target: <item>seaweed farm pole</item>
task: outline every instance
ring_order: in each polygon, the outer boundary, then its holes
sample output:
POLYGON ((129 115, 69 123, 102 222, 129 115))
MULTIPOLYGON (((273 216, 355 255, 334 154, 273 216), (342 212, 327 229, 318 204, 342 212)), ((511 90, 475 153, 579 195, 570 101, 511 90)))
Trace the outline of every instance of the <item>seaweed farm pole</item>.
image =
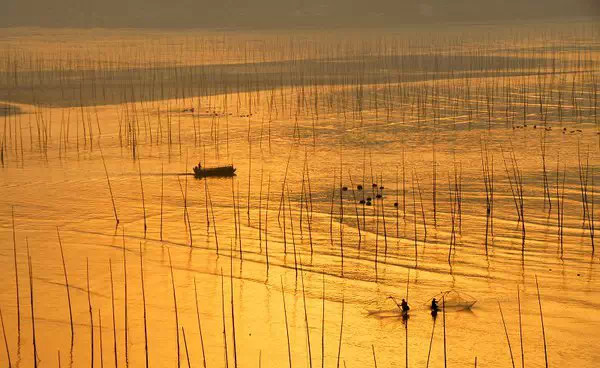
MULTIPOLYGON (((344 218, 343 197, 343 190, 340 186, 340 221, 339 228, 340 244, 341 266, 341 275, 343 278, 344 274, 344 259, 343 238, 343 222, 344 218)), ((340 168, 340 184, 342 184, 342 180, 343 176, 340 168)))
MULTIPOLYGON (((208 189, 207 181, 205 177, 204 179, 204 187, 205 201, 206 217, 207 229, 207 233, 209 233, 210 228, 209 209, 208 189)), ((203 145, 203 150, 204 162, 206 162, 206 157, 205 148, 203 145)))
POLYGON ((443 324, 443 342, 444 362, 444 367, 446 368, 447 366, 447 352, 446 331, 446 326, 445 319, 446 315, 445 300, 445 296, 443 296, 442 299, 442 308, 443 320, 442 318, 443 324))
POLYGON ((107 169, 101 146, 99 145, 102 160, 104 168, 108 186, 113 208, 113 210, 116 222, 116 226, 118 226, 119 222, 119 218, 118 217, 115 203, 112 189, 107 169))
POLYGON ((399 239, 399 190, 398 171, 398 166, 396 166, 396 192, 395 201, 394 205, 396 213, 396 238, 399 239))
POLYGON ((514 355, 513 357, 512 349, 508 333, 506 325, 501 307, 500 303, 498 300, 498 305, 500 313, 502 320, 503 325, 508 346, 511 359, 512 367, 515 368, 514 355))
POLYGON ((591 240, 592 250, 592 256, 595 252, 595 246, 594 242, 595 236, 594 211, 594 168, 592 168, 591 171, 591 210, 588 211, 588 216, 590 217, 588 222, 591 240))
POLYGON ((266 263, 267 275, 268 277, 269 265, 268 244, 268 218, 269 208, 270 192, 271 176, 269 172, 268 184, 267 195, 266 207, 265 216, 265 251, 266 263))
POLYGON ((198 300, 197 287, 195 276, 194 278, 194 282, 195 300, 197 319, 198 327, 199 331, 201 348, 203 360, 203 367, 206 368, 206 358, 204 344, 203 336, 202 331, 201 322, 198 304, 198 300))
POLYGON ((143 184, 141 171, 141 167, 140 160, 138 160, 139 175, 140 179, 140 183, 142 199, 143 208, 144 224, 144 238, 146 238, 147 227, 146 216, 145 201, 144 197, 143 184))
POLYGON ((141 242, 139 247, 140 253, 140 264, 141 286, 142 295, 143 309, 144 333, 145 360, 145 367, 148 368, 149 364, 148 336, 147 329, 147 311, 146 307, 145 286, 144 282, 143 259, 143 254, 141 242))
POLYGON ((352 178, 350 172, 348 173, 350 181, 350 184, 352 188, 352 192, 355 210, 356 219, 357 223, 358 237, 358 248, 360 251, 362 237, 361 232, 361 226, 360 222, 359 213, 355 191, 355 189, 352 178))
POLYGON ((433 145, 433 149, 432 177, 432 195, 433 209, 434 227, 437 227, 437 199, 436 201, 437 193, 437 165, 436 156, 435 141, 435 137, 434 135, 433 145))
POLYGON ((93 317, 93 313, 91 300, 91 296, 89 278, 89 258, 86 258, 86 273, 87 289, 88 307, 90 319, 90 354, 91 359, 90 363, 92 368, 94 367, 94 338, 93 317))
POLYGON ((205 183, 208 194, 208 199, 210 206, 211 213, 213 222, 213 229, 215 238, 216 248, 216 252, 218 256, 219 252, 219 246, 218 239, 217 230, 214 212, 212 201, 208 187, 205 180, 205 183))
POLYGON ((237 358, 237 347, 236 336, 235 323, 234 300, 233 274, 233 247, 230 247, 230 298, 231 310, 232 326, 233 344, 234 366, 236 368, 238 367, 237 358))
MULTIPOLYGON (((296 250, 295 237, 293 223, 293 219, 291 209, 289 188, 286 187, 286 188, 288 195, 287 199, 288 203, 288 210, 290 222, 292 240, 294 259, 294 267, 296 274, 296 278, 297 276, 298 267, 297 258, 297 254, 296 250)), ((285 214, 285 200, 284 203, 284 213, 285 214)), ((284 217, 284 222, 285 220, 285 216, 284 217)))
POLYGON ((74 341, 74 330, 72 310, 72 306, 71 302, 70 291, 67 274, 66 266, 65 262, 63 249, 59 231, 57 226, 57 232, 62 261, 66 292, 67 292, 67 297, 69 309, 69 316, 71 332, 71 348, 73 347, 74 341))
POLYGON ((177 367, 179 368, 181 366, 180 357, 180 348, 179 327, 179 323, 176 292, 175 286, 173 270, 172 261, 169 249, 167 247, 167 251, 169 259, 169 264, 171 276, 173 294, 173 298, 175 311, 176 336, 177 356, 177 367))
MULTIPOLYGON (((282 188, 282 202, 281 201, 283 208, 283 235, 284 251, 284 255, 287 255, 287 239, 286 224, 286 220, 285 201, 285 196, 283 195, 284 191, 283 190, 285 188, 282 188)), ((295 267, 296 271, 296 275, 297 273, 297 267, 295 267)))
POLYGON ((413 205, 414 235, 414 239, 415 261, 415 266, 419 265, 418 264, 418 246, 417 241, 418 243, 417 234, 417 216, 416 212, 415 193, 415 187, 414 178, 415 174, 413 171, 412 180, 412 193, 413 205))
POLYGON ((236 205, 236 199, 234 182, 234 178, 232 175, 231 180, 231 187, 232 201, 234 216, 234 225, 235 241, 237 244, 238 233, 239 235, 238 228, 238 221, 236 205))
POLYGON ((15 223, 14 210, 14 206, 12 206, 12 217, 13 239, 13 248, 14 266, 15 274, 16 294, 17 316, 18 333, 20 337, 21 327, 21 315, 20 310, 19 287, 19 281, 18 274, 17 259, 16 238, 15 223))
POLYGON ((322 290, 322 313, 321 334, 321 358, 322 365, 321 363, 321 368, 324 368, 325 364, 325 354, 324 356, 325 350, 325 280, 324 275, 323 273, 322 280, 323 285, 322 290))
POLYGON ((519 334, 520 340, 521 360, 521 367, 523 368, 525 367, 524 360, 524 356, 523 337, 522 322, 521 307, 520 294, 520 290, 518 286, 517 287, 517 294, 518 304, 519 324, 519 334))
POLYGON ((372 352, 374 363, 374 368, 377 368, 377 364, 375 350, 374 345, 372 345, 372 352))
POLYGON ((2 330, 5 346, 6 351, 7 355, 8 365, 9 368, 12 368, 12 363, 7 339, 6 334, 4 322, 1 310, 0 308, 0 320, 2 328, 2 330))
POLYGON ((100 359, 100 364, 101 368, 104 368, 103 355, 103 347, 102 328, 101 315, 101 311, 102 310, 98 309, 99 333, 99 339, 100 359))
MULTIPOLYGON (((292 368, 292 361, 291 352, 290 339, 288 323, 287 316, 287 312, 285 300, 285 296, 282 278, 282 276, 280 276, 282 295, 284 313, 284 317, 286 330, 287 343, 288 355, 289 368, 292 368)), ((339 366, 339 358, 338 360, 338 368, 339 366)))
POLYGON ((422 197, 422 191, 421 189, 419 179, 415 172, 417 187, 419 195, 419 196, 421 211, 423 221, 424 233, 424 242, 426 242, 427 236, 427 229, 425 212, 424 207, 424 203, 422 197))
POLYGON ((286 185, 289 166, 289 164, 291 159, 293 147, 292 147, 289 154, 288 158, 284 175, 284 179, 282 185, 282 189, 280 201, 278 211, 278 216, 277 218, 279 223, 279 220, 281 212, 282 204, 284 200, 284 190, 286 185))
POLYGON ((341 320, 340 325, 340 329, 338 345, 337 361, 336 368, 340 368, 340 361, 342 342, 342 337, 344 320, 344 316, 345 300, 343 296, 342 297, 341 320))
POLYGON ((336 190, 335 192, 336 177, 334 172, 334 175, 332 189, 332 193, 330 211, 330 224, 329 228, 331 245, 333 246, 333 213, 335 194, 336 190))
POLYGON ((161 189, 160 210, 160 239, 162 242, 163 238, 163 209, 164 189, 164 165, 161 161, 161 189))
POLYGON ((238 231, 238 237, 239 251, 240 259, 243 259, 242 236, 241 220, 240 205, 240 197, 239 180, 237 183, 237 208, 236 215, 237 213, 238 231))
POLYGON ((38 359, 36 337, 35 319, 34 306, 34 300, 33 277, 33 269, 31 261, 31 257, 29 253, 29 246, 27 243, 28 270, 29 272, 30 295, 31 315, 32 331, 33 353, 34 367, 38 367, 38 359))
POLYGON ((261 254, 262 252, 262 201, 263 185, 264 169, 261 164, 261 169, 259 197, 258 226, 259 244, 259 248, 261 254))
POLYGON ((427 359, 426 368, 429 368, 429 365, 431 353, 432 345, 434 337, 434 334, 436 322, 436 317, 434 317, 433 320, 433 325, 430 340, 427 359))
POLYGON ((225 311, 225 307, 224 303, 225 298, 224 293, 224 280, 223 271, 221 267, 221 293, 222 299, 221 297, 222 305, 222 319, 223 331, 222 329, 224 344, 225 368, 229 367, 228 357, 227 338, 226 328, 225 311))
POLYGON ((188 368, 191 368, 191 363, 190 361, 188 349, 186 336, 185 333, 184 327, 183 326, 181 327, 184 341, 185 350, 186 354, 186 358, 188 366, 188 368))
POLYGON ((381 199, 380 197, 381 206, 382 220, 382 221, 384 236, 384 259, 388 260, 387 259, 388 244, 387 235, 387 228, 385 218, 384 202, 383 189, 384 189, 382 176, 380 176, 380 183, 381 181, 380 190, 381 199))
POLYGON ((538 281, 537 279, 537 275, 535 276, 538 301, 539 307, 542 331, 544 346, 545 367, 548 368, 548 358, 547 351, 546 336, 545 332, 543 316, 541 300, 538 281))
POLYGON ((123 259, 124 281, 124 326, 125 324, 124 332, 124 336, 125 358, 126 366, 127 368, 129 363, 128 358, 128 299, 127 276, 127 272, 126 251, 124 229, 123 227, 123 259))
POLYGON ((406 188, 405 167, 405 149, 403 145, 402 154, 402 182, 403 180, 402 187, 402 198, 403 214, 403 218, 406 219, 406 188))
POLYGON ((113 344, 114 358, 115 368, 118 368, 118 358, 117 343, 116 328, 115 309, 114 287, 113 276, 112 265, 112 261, 109 257, 109 269, 110 273, 111 291, 111 298, 112 314, 113 340, 113 344))
MULTIPOLYGON (((248 226, 250 223, 250 203, 251 199, 250 192, 251 194, 251 189, 252 157, 252 141, 250 138, 250 124, 248 124, 248 133, 250 142, 249 147, 249 155, 248 162, 249 166, 248 171, 248 184, 247 205, 247 216, 248 226)), ((239 197, 239 193, 238 191, 238 195, 239 197)), ((240 225, 241 227, 241 222, 240 225)))
MULTIPOLYGON (((544 208, 546 205, 546 199, 547 199, 549 207, 548 211, 550 212, 552 208, 552 204, 550 194, 549 182, 548 179, 546 161, 546 146, 545 133, 542 133, 541 138, 541 152, 542 164, 543 174, 544 196, 544 208)), ((579 149, 578 152, 579 154, 579 149)))
POLYGON ((306 205, 310 204, 310 209, 307 216, 308 218, 308 223, 309 239, 311 256, 312 258, 313 252, 313 246, 312 227, 313 209, 312 194, 310 176, 310 172, 309 167, 307 162, 307 169, 306 169, 309 199, 309 203, 306 205))
POLYGON ((308 350, 309 367, 312 368, 312 357, 311 348, 310 337, 308 320, 307 311, 306 300, 305 295, 304 280, 303 276, 304 272, 304 267, 301 259, 300 258, 301 269, 301 273, 300 271, 301 276, 302 294, 303 299, 304 315, 306 331, 307 338, 308 350))

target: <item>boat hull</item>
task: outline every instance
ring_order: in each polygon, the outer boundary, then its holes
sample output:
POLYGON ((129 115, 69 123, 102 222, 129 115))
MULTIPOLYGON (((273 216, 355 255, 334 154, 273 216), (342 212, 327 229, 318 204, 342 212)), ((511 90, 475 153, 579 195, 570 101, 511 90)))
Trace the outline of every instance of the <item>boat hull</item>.
POLYGON ((229 166, 218 167, 210 168, 200 168, 197 166, 193 168, 195 178, 216 177, 230 177, 235 176, 236 169, 231 165, 229 166))

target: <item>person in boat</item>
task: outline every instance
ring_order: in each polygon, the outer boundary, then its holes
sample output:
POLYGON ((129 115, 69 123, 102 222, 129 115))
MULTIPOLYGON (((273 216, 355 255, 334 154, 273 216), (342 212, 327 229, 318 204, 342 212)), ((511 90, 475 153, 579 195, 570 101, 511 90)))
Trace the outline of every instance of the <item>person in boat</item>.
POLYGON ((202 161, 199 161, 197 167, 199 171, 202 167, 201 162, 202 161))
POLYGON ((406 300, 404 299, 402 299, 401 306, 400 304, 403 313, 407 313, 410 309, 410 308, 406 300))
POLYGON ((431 310, 433 311, 437 311, 439 308, 438 302, 437 302, 436 298, 433 298, 431 304, 431 310))

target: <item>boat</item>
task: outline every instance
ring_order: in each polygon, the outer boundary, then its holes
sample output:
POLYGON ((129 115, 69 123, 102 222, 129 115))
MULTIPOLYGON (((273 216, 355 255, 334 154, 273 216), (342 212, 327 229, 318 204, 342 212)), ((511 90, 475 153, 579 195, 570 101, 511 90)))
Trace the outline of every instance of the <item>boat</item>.
POLYGON ((206 168, 208 167, 203 167, 199 164, 193 168, 195 178, 216 177, 230 177, 235 176, 236 169, 233 165, 214 167, 206 168))

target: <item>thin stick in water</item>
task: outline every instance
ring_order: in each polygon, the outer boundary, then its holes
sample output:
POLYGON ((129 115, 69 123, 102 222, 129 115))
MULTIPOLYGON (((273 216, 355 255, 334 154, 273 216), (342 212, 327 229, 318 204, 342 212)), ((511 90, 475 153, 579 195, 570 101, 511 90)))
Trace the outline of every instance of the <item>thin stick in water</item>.
POLYGON ((181 366, 180 357, 180 349, 179 326, 179 322, 177 302, 176 291, 175 287, 173 270, 172 261, 169 249, 167 247, 167 251, 169 259, 169 264, 171 276, 173 295, 174 306, 175 312, 176 337, 177 355, 177 367, 179 368, 181 366))
POLYGON ((38 364, 38 359, 36 337, 35 317, 34 308, 34 299, 33 276, 33 270, 29 248, 28 241, 27 243, 27 247, 28 269, 29 273, 30 293, 31 316, 32 330, 33 353, 34 367, 37 368, 38 364))
POLYGON ((280 277, 281 284, 282 296, 284 312, 284 316, 286 331, 288 355, 289 368, 292 368, 292 363, 291 350, 290 339, 288 323, 287 316, 287 311, 286 306, 284 289, 283 284, 282 277, 280 277))
POLYGON ((511 359, 512 367, 515 368, 514 355, 513 357, 512 349, 508 333, 506 325, 501 307, 501 305, 499 301, 498 300, 498 305, 501 316, 507 342, 511 359))
POLYGON ((181 327, 184 341, 184 345, 186 354, 186 358, 188 366, 188 368, 191 368, 191 363, 190 361, 188 349, 186 336, 185 333, 184 327, 183 326, 181 327))
POLYGON ((15 277, 16 293, 17 315, 18 333, 20 337, 21 325, 20 301, 19 294, 19 284, 18 271, 17 260, 16 237, 15 224, 14 209, 14 205, 12 208, 12 217, 13 239, 13 251, 14 263, 15 277))
POLYGON ((140 255, 140 265, 141 285, 142 295, 143 309, 144 331, 144 336, 145 358, 145 367, 148 368, 149 364, 148 336, 147 325, 147 312, 146 305, 145 286, 144 282, 143 259, 143 254, 141 242, 139 247, 140 255))
POLYGON ((118 368, 118 356, 117 343, 116 328, 115 307, 114 286, 112 266, 112 261, 113 260, 109 259, 110 283, 111 281, 111 304, 112 312, 113 342, 113 346, 114 358, 115 368, 118 368))
POLYGON ((336 368, 339 368, 340 366, 341 349, 342 345, 343 323, 344 325, 344 315, 345 301, 343 296, 342 299, 341 318, 340 327, 340 331, 339 335, 338 348, 337 361, 336 368))
POLYGON ((90 363, 92 368, 94 367, 94 340, 93 317, 93 313, 91 299, 91 295, 89 277, 89 258, 86 258, 86 273, 87 287, 88 307, 90 319, 90 363))
POLYGON ((203 336, 202 331, 201 322, 198 303, 198 299, 197 286, 195 276, 194 279, 195 301, 196 308, 197 320, 200 338, 201 349, 202 353, 203 361, 203 367, 206 368, 206 358, 204 344, 203 336))
POLYGON ((6 351, 7 355, 8 365, 9 368, 12 368, 12 364, 7 338, 5 328, 3 317, 1 309, 0 310, 0 320, 2 328, 2 330, 5 346, 6 351))
POLYGON ((101 146, 99 145, 102 160, 104 168, 108 186, 113 208, 113 210, 116 222, 116 226, 120 225, 119 224, 119 220, 117 212, 115 203, 112 189, 111 184, 108 173, 107 168, 103 154, 103 152, 101 146))
POLYGON ((68 278, 63 249, 59 231, 57 226, 57 233, 59 244, 60 249, 63 268, 64 277, 65 281, 65 286, 66 290, 69 309, 69 316, 71 332, 71 348, 73 347, 74 341, 74 326, 73 321, 72 308, 68 278))
POLYGON ((543 315, 542 308, 541 299, 537 277, 537 275, 535 276, 538 301, 539 307, 542 331, 544 346, 545 367, 548 368, 548 359, 547 350, 546 337, 544 325, 543 315))
POLYGON ((225 368, 229 367, 228 353, 227 340, 226 326, 225 311, 224 299, 225 301, 224 286, 224 280, 223 271, 221 267, 221 281, 222 301, 222 323, 223 331, 222 329, 224 344, 225 368))

